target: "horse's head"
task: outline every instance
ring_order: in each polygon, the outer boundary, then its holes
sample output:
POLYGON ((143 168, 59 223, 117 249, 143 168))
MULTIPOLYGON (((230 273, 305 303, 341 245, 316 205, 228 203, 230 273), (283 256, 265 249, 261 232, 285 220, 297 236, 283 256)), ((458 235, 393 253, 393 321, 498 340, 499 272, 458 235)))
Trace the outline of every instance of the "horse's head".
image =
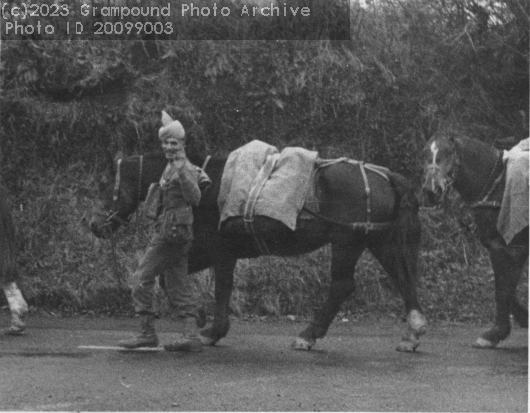
POLYGON ((114 180, 108 177, 104 177, 100 183, 100 195, 92 212, 92 216, 89 223, 91 231, 99 238, 106 238, 118 228, 122 224, 128 222, 130 216, 135 209, 132 185, 129 179, 125 179, 130 173, 125 174, 124 172, 129 169, 129 160, 125 158, 120 154, 115 158, 113 171, 115 172, 114 180))
POLYGON ((455 138, 444 133, 437 133, 428 141, 424 151, 423 158, 423 162, 425 177, 422 189, 427 198, 428 202, 435 204, 441 203, 448 190, 451 186, 455 179, 458 162, 455 138))
POLYGON ((147 155, 145 156, 133 156, 126 158, 117 157, 114 164, 115 176, 111 183, 100 189, 100 196, 93 210, 89 225, 92 232, 98 237, 107 238, 123 224, 127 223, 138 207, 140 202, 144 200, 149 186, 153 182, 158 181, 166 164, 164 157, 157 155, 147 155))

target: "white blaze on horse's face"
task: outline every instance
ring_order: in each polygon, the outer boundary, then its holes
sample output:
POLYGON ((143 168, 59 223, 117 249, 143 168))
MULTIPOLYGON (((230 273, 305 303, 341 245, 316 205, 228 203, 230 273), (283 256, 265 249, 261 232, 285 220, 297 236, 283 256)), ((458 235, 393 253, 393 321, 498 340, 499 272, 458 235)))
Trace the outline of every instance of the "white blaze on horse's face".
POLYGON ((430 144, 427 149, 425 168, 425 180, 423 188, 429 196, 430 200, 436 203, 440 202, 445 194, 450 184, 449 175, 449 171, 451 167, 443 155, 445 152, 446 156, 448 148, 444 147, 436 138, 430 144))
MULTIPOLYGON (((430 165, 436 165, 436 159, 438 152, 438 147, 436 141, 433 141, 431 145, 430 144, 430 149, 432 156, 432 164, 430 165)), ((431 189, 434 193, 436 190, 435 183, 434 174, 430 174, 431 175, 430 177, 431 189)))
POLYGON ((432 155, 432 163, 435 164, 436 164, 436 157, 438 152, 438 148, 436 142, 437 141, 433 141, 430 147, 430 148, 432 155))

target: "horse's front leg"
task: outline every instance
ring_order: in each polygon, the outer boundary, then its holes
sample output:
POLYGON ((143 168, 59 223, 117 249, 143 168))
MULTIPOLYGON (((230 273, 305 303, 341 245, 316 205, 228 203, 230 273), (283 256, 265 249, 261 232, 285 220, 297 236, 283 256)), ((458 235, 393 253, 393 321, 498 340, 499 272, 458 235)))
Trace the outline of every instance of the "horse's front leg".
POLYGON ((201 332, 201 340, 204 345, 214 345, 222 338, 226 336, 230 328, 229 309, 230 300, 233 287, 234 271, 238 259, 222 255, 219 259, 218 263, 214 265, 215 283, 215 300, 214 319, 212 325, 201 332))
POLYGON ((315 316, 313 320, 306 329, 302 331, 292 344, 292 348, 298 350, 310 350, 316 342, 316 339, 323 338, 326 334, 330 325, 337 314, 342 304, 355 290, 354 270, 358 259, 366 246, 357 245, 353 247, 351 243, 333 243, 332 248, 331 281, 328 298, 324 305, 315 316))
POLYGON ((493 243, 489 249, 495 280, 495 291, 496 313, 495 321, 493 327, 487 331, 478 338, 473 347, 478 348, 495 348, 499 342, 507 338, 511 331, 511 324, 510 315, 512 306, 516 299, 516 291, 519 280, 528 255, 528 249, 515 247, 510 248, 501 246, 497 243, 493 243))

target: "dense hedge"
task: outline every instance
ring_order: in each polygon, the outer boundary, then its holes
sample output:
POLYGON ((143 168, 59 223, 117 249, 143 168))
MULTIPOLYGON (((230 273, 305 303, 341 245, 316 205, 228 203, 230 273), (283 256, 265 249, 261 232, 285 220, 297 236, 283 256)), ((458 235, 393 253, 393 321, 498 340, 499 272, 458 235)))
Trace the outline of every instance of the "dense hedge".
MULTIPOLYGON (((136 39, 132 41, 44 41, 33 38, 18 42, 2 41, 1 50, 0 176, 10 191, 20 230, 21 258, 29 293, 35 304, 75 309, 127 308, 127 294, 115 302, 100 297, 117 297, 116 274, 127 274, 138 258, 134 253, 145 246, 145 229, 127 229, 118 246, 118 267, 104 247, 87 233, 86 220, 93 199, 97 194, 97 179, 117 150, 140 154, 157 148, 156 133, 162 108, 183 121, 190 138, 190 150, 222 155, 255 138, 279 146, 301 146, 318 149, 323 157, 349 156, 384 165, 402 173, 418 184, 421 176, 419 155, 426 139, 439 128, 450 127, 489 143, 510 135, 520 139, 528 136, 528 42, 529 4, 520 0, 492 1, 450 0, 397 2, 388 0, 350 4, 350 41, 333 41, 333 23, 348 9, 343 1, 297 0, 297 4, 320 4, 320 18, 315 27, 321 41, 264 40, 271 29, 263 20, 251 22, 221 20, 205 29, 199 20, 190 20, 180 28, 183 39, 196 38, 207 29, 208 37, 239 36, 243 41, 136 39)), ((445 296, 467 284, 468 290, 454 300, 472 307, 466 295, 475 295, 481 312, 491 306, 491 282, 483 289, 477 288, 492 277, 484 252, 454 218, 448 218, 452 238, 448 245, 439 220, 425 213, 423 217, 427 232, 422 262, 427 296, 437 317, 459 319, 463 314, 451 314, 445 296), (454 273, 468 273, 463 283, 454 273)), ((246 271, 239 292, 241 311, 308 312, 311 305, 301 308, 297 300, 283 299, 281 294, 298 288, 278 280, 269 283, 274 304, 260 306, 251 289, 246 271)), ((387 305, 389 290, 380 287, 378 267, 366 257, 365 290, 377 292, 362 295, 360 306, 387 305)), ((324 267, 310 264, 300 271, 295 260, 293 274, 316 268, 315 278, 302 279, 300 294, 313 296, 326 283, 324 267)), ((309 259, 324 263, 328 259, 324 251, 309 259)), ((271 257, 268 266, 276 265, 271 257)))
MULTIPOLYGON (((153 147, 161 109, 165 108, 176 116, 185 117, 198 144, 210 152, 228 151, 255 137, 280 145, 301 145, 375 161, 414 176, 418 173, 418 153, 425 139, 444 123, 457 127, 467 134, 488 141, 511 135, 522 138, 528 134, 528 127, 519 112, 528 113, 528 4, 519 0, 491 3, 487 9, 472 1, 453 0, 448 2, 386 2, 366 8, 354 3, 351 8, 351 41, 145 41, 44 41, 2 42, 2 173, 9 178, 27 173, 39 166, 66 165, 77 161, 80 151, 88 165, 96 164, 104 152, 124 149, 130 152, 143 152, 153 147)), ((181 30, 194 30, 193 20, 181 30)), ((245 20, 235 28, 245 32, 245 20)), ((344 9, 336 8, 329 13, 343 13, 344 9)))

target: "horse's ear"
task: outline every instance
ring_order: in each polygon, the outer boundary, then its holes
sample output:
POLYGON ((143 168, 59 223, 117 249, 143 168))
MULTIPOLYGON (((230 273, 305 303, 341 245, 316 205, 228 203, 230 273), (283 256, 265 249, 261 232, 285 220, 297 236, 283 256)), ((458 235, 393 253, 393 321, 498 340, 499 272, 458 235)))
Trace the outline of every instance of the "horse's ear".
POLYGON ((449 141, 454 145, 455 151, 460 152, 461 152, 463 145, 464 147, 464 142, 461 137, 453 135, 451 135, 449 141))
POLYGON ((425 119, 421 122, 420 129, 420 134, 425 141, 426 142, 427 142, 432 138, 435 133, 435 131, 439 129, 439 122, 437 118, 433 119, 425 119))
POLYGON ((161 121, 161 122, 163 126, 167 126, 168 125, 174 121, 168 113, 163 110, 162 112, 161 121))

